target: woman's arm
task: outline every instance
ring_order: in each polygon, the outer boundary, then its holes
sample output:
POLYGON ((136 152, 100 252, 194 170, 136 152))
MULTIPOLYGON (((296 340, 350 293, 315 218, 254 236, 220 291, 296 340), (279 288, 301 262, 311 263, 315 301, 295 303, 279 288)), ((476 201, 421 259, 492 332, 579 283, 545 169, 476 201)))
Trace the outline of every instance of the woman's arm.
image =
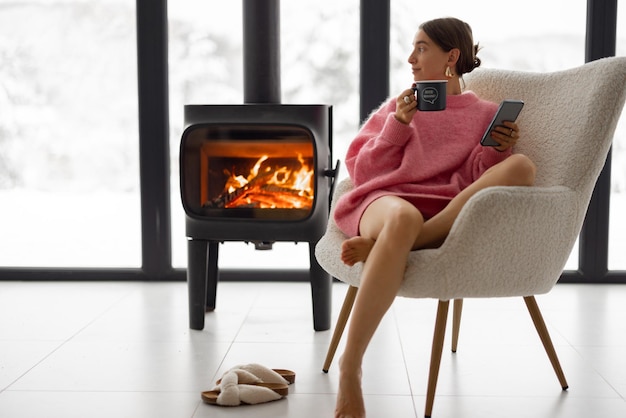
POLYGON ((350 176, 356 185, 362 184, 372 178, 379 177, 396 169, 401 163, 404 153, 404 147, 413 134, 413 128, 396 120, 395 116, 395 100, 389 100, 370 116, 348 148, 345 162, 350 176))

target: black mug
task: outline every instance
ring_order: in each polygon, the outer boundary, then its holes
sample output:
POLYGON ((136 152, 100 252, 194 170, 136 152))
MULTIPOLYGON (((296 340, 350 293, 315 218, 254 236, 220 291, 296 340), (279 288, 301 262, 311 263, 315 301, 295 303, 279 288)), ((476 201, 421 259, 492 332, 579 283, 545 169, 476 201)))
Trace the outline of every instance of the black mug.
POLYGON ((426 80, 424 81, 416 81, 413 89, 416 93, 417 107, 419 111, 438 111, 446 109, 446 102, 447 80, 426 80))

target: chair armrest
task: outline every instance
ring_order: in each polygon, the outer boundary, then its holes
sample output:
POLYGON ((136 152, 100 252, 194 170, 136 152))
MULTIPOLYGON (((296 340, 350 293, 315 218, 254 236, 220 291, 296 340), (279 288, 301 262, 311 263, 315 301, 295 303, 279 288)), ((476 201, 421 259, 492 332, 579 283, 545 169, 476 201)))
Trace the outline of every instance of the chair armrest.
MULTIPOLYGON (((526 230, 530 228, 537 230, 540 235, 551 230, 558 230, 560 234, 567 233, 576 235, 584 216, 580 209, 580 194, 564 186, 540 187, 512 187, 498 186, 484 189, 472 196, 461 211, 450 231, 449 238, 444 245, 469 234, 491 235, 491 232, 502 232, 519 228, 526 230)), ((522 233, 521 238, 530 234, 522 233)))
POLYGON ((502 296, 523 296, 548 292, 558 280, 575 242, 584 218, 584 211, 580 194, 564 186, 548 187, 494 187, 482 190, 469 200, 459 215, 443 245, 432 254, 432 260, 420 260, 419 264, 455 262, 465 273, 460 279, 457 271, 450 269, 446 286, 451 299, 461 294, 467 297, 502 296), (463 281, 463 277, 478 277, 479 286, 470 279, 463 281))

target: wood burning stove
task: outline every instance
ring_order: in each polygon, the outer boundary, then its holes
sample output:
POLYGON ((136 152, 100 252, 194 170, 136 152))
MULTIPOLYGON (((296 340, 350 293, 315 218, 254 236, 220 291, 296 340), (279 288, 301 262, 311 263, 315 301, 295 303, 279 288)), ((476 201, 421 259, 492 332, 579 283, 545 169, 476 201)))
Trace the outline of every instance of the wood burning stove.
POLYGON ((330 328, 331 277, 318 265, 314 255, 314 247, 325 231, 329 213, 330 199, 337 169, 332 168, 331 106, 318 105, 244 104, 240 105, 185 105, 185 129, 182 135, 180 153, 181 195, 186 215, 186 232, 188 239, 188 276, 190 325, 191 329, 204 329, 204 313, 214 309, 219 271, 217 264, 219 244, 226 241, 243 241, 255 244, 260 249, 271 248, 271 243, 279 241, 308 242, 310 255, 309 274, 312 292, 314 327, 317 331, 330 328))

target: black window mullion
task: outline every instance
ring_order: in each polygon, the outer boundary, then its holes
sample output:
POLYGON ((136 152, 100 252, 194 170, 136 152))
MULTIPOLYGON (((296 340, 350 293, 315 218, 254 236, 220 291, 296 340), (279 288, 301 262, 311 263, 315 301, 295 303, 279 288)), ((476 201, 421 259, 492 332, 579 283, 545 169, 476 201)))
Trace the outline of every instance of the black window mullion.
POLYGON ((172 269, 170 183, 169 122, 168 71, 168 35, 167 0, 136 0, 137 24, 138 95, 139 115, 140 180, 142 243, 142 269, 149 278, 162 278, 170 273, 172 269))
MULTIPOLYGON (((608 253, 611 175, 611 151, 609 151, 606 163, 597 181, 581 232, 579 240, 579 270, 585 282, 603 282, 608 272, 608 253)), ((585 61, 587 62, 615 55, 616 47, 617 0, 587 0, 587 17, 585 61)))

